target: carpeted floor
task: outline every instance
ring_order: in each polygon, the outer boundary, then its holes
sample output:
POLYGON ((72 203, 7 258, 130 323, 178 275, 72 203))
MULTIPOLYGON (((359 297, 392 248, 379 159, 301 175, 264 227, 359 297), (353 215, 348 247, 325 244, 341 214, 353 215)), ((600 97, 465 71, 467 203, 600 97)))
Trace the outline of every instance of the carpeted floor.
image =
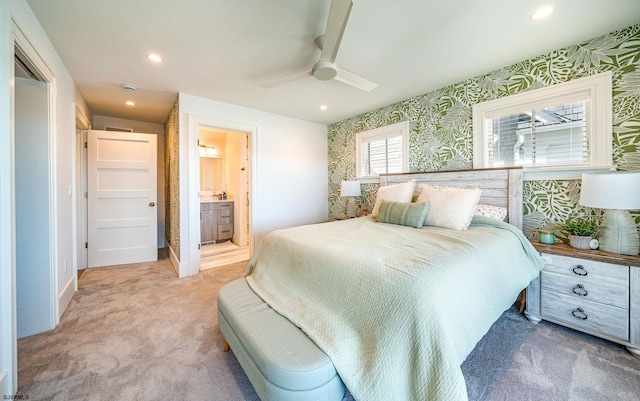
MULTIPOLYGON (((31 400, 148 400, 171 399, 229 401, 257 401, 258 398, 232 352, 222 353, 223 338, 217 327, 216 308, 216 292, 223 284, 243 275, 246 262, 208 270, 194 277, 178 280, 166 259, 158 262, 86 270, 79 281, 79 288, 57 329, 19 340, 18 349, 20 395, 31 400)), ((470 401, 539 400, 638 400, 640 392, 640 360, 634 359, 620 346, 547 323, 532 325, 512 307, 501 317, 469 356, 462 367, 467 382, 470 401)), ((343 401, 353 401, 348 392, 343 401)))

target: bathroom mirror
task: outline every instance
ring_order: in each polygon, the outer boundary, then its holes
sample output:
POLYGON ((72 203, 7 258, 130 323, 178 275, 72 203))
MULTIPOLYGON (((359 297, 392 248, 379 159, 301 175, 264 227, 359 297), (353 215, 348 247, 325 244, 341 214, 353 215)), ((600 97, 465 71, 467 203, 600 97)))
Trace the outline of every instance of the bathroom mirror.
POLYGON ((220 194, 225 191, 225 187, 222 158, 200 157, 200 189, 201 195, 205 195, 220 194))

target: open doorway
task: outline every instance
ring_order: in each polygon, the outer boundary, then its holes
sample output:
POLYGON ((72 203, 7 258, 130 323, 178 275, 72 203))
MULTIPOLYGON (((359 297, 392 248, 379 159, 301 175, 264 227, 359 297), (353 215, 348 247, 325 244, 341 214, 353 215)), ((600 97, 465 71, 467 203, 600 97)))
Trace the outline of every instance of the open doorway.
MULTIPOLYGON (((50 83, 46 73, 36 66, 25 50, 16 42, 15 48, 14 81, 14 179, 16 266, 16 301, 17 339, 53 329, 56 324, 57 304, 55 303, 56 285, 53 254, 54 246, 51 169, 52 165, 50 111, 50 83)), ((70 268, 65 260, 65 269, 70 268)))
POLYGON ((249 260, 250 254, 249 194, 250 182, 249 133, 202 125, 198 127, 199 141, 200 227, 200 270, 213 269, 217 267, 249 260))

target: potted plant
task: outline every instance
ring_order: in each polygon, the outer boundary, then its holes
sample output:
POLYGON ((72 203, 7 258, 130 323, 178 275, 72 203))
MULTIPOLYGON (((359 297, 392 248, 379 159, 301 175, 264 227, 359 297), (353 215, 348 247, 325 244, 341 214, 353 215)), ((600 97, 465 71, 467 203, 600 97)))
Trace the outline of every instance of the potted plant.
POLYGON ((588 218, 574 218, 568 220, 564 223, 557 226, 556 230, 567 232, 569 235, 569 245, 578 249, 590 249, 590 243, 597 228, 596 222, 592 219, 588 218))

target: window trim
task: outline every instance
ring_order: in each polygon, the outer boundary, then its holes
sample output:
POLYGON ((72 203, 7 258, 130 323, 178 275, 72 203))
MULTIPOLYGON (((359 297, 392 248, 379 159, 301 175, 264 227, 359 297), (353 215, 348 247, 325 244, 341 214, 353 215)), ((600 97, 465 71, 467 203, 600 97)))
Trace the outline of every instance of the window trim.
POLYGON ((589 166, 563 166, 535 167, 527 166, 523 167, 525 180, 566 179, 580 179, 582 172, 606 171, 612 168, 612 106, 612 73, 609 71, 578 79, 477 104, 472 107, 473 123, 473 168, 486 168, 488 150, 486 144, 484 128, 484 119, 524 108, 533 108, 547 106, 552 102, 562 101, 578 94, 586 92, 590 98, 591 110, 588 116, 591 129, 589 140, 589 166))
POLYGON ((363 142, 370 142, 372 138, 383 139, 398 136, 396 132, 400 131, 400 135, 402 139, 402 164, 403 172, 408 172, 409 168, 409 134, 410 126, 409 121, 406 120, 401 122, 378 128, 361 132, 356 134, 356 179, 362 183, 379 183, 379 175, 360 176, 362 164, 361 155, 361 147, 363 142))

